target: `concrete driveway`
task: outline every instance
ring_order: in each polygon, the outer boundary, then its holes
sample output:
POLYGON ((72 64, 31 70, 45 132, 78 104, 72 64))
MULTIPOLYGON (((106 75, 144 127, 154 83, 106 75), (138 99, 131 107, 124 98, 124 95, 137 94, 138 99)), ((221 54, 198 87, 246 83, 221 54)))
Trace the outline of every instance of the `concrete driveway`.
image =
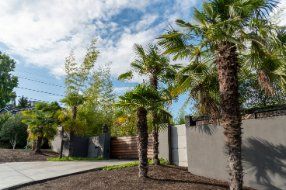
POLYGON ((7 189, 18 186, 24 184, 53 178, 81 172, 95 169, 100 168, 106 166, 116 165, 129 162, 129 161, 107 160, 109 161, 93 161, 95 162, 79 161, 55 162, 49 161, 27 162, 13 162, 0 164, 0 189, 7 189))

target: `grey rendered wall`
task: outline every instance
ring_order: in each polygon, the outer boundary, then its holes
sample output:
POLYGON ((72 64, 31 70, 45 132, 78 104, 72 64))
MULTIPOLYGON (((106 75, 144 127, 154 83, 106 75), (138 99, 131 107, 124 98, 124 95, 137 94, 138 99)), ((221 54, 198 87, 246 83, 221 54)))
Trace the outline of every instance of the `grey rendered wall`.
POLYGON ((163 129, 159 131, 159 158, 162 158, 169 161, 170 163, 171 161, 170 141, 171 143, 170 134, 170 130, 171 126, 168 126, 168 128, 163 129))
POLYGON ((186 149, 187 148, 186 143, 186 129, 185 125, 177 125, 171 127, 171 147, 172 163, 179 166, 188 166, 187 154, 186 149))
MULTIPOLYGON (((60 153, 61 142, 62 138, 60 133, 61 129, 59 126, 57 133, 57 134, 53 140, 52 142, 51 140, 51 147, 54 152, 60 153)), ((64 142, 63 150, 63 154, 64 156, 68 156, 69 154, 68 146, 68 142, 64 142)))
POLYGON ((178 125, 174 126, 169 126, 165 129, 160 131, 159 134, 159 157, 167 160, 171 163, 180 166, 185 166, 185 168, 188 164, 187 158, 186 141, 186 130, 185 125, 178 125))
POLYGON ((106 159, 110 158, 109 157, 110 149, 110 135, 108 134, 103 134, 103 135, 95 137, 91 137, 89 138, 88 153, 88 157, 94 158, 98 157, 102 157, 106 159))
MULTIPOLYGON (((242 150, 243 154, 244 176, 244 185, 252 187, 261 190, 282 190, 286 189, 286 116, 268 118, 243 120, 243 146, 242 150)), ((224 145, 223 127, 213 127, 203 126, 201 127, 188 127, 186 132, 187 140, 188 167, 189 171, 195 174, 224 180, 228 180, 227 159, 225 152, 224 145)))

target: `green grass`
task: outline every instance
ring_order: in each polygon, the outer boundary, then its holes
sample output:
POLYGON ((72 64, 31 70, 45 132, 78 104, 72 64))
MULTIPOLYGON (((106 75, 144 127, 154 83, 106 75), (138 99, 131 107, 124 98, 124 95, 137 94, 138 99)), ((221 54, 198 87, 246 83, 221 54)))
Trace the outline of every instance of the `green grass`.
MULTIPOLYGON (((108 171, 113 170, 117 170, 125 168, 137 166, 139 165, 139 161, 132 161, 134 162, 130 162, 122 164, 110 166, 103 167, 102 169, 108 171)), ((170 163, 166 160, 162 159, 160 159, 160 164, 163 165, 167 165, 170 163)), ((152 160, 148 160, 148 164, 151 165, 152 165, 152 160)))
POLYGON ((51 158, 47 158, 48 161, 96 161, 103 160, 103 158, 102 157, 94 158, 77 157, 63 157, 61 158, 57 157, 53 157, 51 158))
POLYGON ((131 162, 117 165, 110 166, 106 166, 101 169, 108 171, 113 170, 117 170, 125 168, 137 166, 139 165, 139 161, 133 161, 135 162, 131 162))
MULTIPOLYGON (((101 157, 97 158, 93 158, 75 157, 63 157, 61 158, 57 157, 53 157, 51 158, 47 158, 48 161, 96 161, 103 160, 103 158, 101 157)), ((130 162, 122 164, 117 165, 107 166, 106 166, 101 169, 107 171, 114 170, 119 170, 125 168, 138 166, 139 165, 139 161, 132 161, 134 162, 130 162)), ((167 165, 170 163, 166 160, 162 159, 160 159, 160 164, 163 165, 167 165)), ((152 165, 152 160, 149 159, 148 162, 149 165, 152 165)))

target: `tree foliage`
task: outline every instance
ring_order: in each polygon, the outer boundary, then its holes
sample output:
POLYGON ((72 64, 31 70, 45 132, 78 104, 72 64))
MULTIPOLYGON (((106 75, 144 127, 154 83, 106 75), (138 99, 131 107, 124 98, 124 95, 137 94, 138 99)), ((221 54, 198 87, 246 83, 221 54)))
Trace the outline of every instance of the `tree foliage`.
POLYGON ((8 141, 14 150, 15 149, 17 145, 18 146, 22 148, 25 147, 27 140, 28 135, 27 134, 27 126, 22 122, 22 118, 21 114, 18 114, 14 115, 10 115, 8 119, 5 121, 0 130, 0 137, 1 141, 8 141))
POLYGON ((61 108, 57 102, 47 103, 42 102, 38 102, 32 110, 27 110, 22 112, 23 114, 23 121, 28 127, 29 140, 33 141, 45 138, 49 140, 52 140, 55 136, 57 132, 57 128, 59 124, 59 120, 58 119, 60 112, 61 108))
POLYGON ((110 70, 108 66, 103 66, 94 71, 91 76, 88 80, 88 84, 87 88, 84 92, 84 96, 87 97, 83 105, 79 110, 79 118, 85 119, 87 124, 86 129, 86 135, 97 135, 102 133, 102 128, 105 124, 106 126, 111 127, 113 123, 114 119, 114 114, 115 108, 114 110, 115 95, 113 91, 113 85, 111 79, 110 70))
POLYGON ((62 119, 61 119, 64 123, 66 130, 69 131, 71 136, 72 136, 79 131, 78 128, 80 128, 81 123, 77 122, 78 110, 81 105, 85 102, 86 98, 83 93, 86 89, 88 84, 88 80, 91 74, 91 70, 92 70, 97 59, 99 53, 96 47, 96 40, 93 40, 88 48, 83 60, 81 64, 78 65, 72 51, 70 56, 66 58, 65 66, 66 76, 65 80, 66 90, 66 95, 62 102, 66 104, 67 108, 62 114, 62 119), (65 126, 68 122, 71 126, 65 126))
POLYGON ((18 81, 17 77, 12 75, 11 72, 14 71, 15 67, 15 61, 12 59, 7 55, 0 52, 0 108, 2 108, 10 101, 16 97, 15 92, 13 92, 13 89, 18 86, 18 81))
POLYGON ((17 107, 20 108, 26 108, 30 106, 30 103, 27 97, 21 96, 18 101, 18 103, 17 107))
MULTIPOLYGON (((219 89, 221 117, 223 127, 226 138, 226 146, 228 153, 230 176, 230 189, 241 190, 243 185, 243 172, 241 158, 241 121, 239 95, 238 91, 239 79, 238 80, 239 69, 247 70, 251 73, 255 74, 257 82, 267 95, 273 95, 275 92, 274 84, 281 89, 285 90, 286 85, 285 49, 284 37, 282 31, 286 29, 280 27, 269 19, 269 15, 276 7, 278 1, 270 0, 214 0, 204 2, 201 10, 194 9, 193 16, 196 21, 191 23, 181 20, 177 20, 177 24, 180 28, 177 30, 172 29, 161 37, 160 44, 166 49, 165 53, 174 55, 174 59, 188 58, 190 60, 189 69, 198 64, 209 65, 216 64, 219 89)), ((180 84, 190 84, 189 76, 186 80, 180 84)), ((211 96, 204 96, 210 100, 211 100, 211 96)))

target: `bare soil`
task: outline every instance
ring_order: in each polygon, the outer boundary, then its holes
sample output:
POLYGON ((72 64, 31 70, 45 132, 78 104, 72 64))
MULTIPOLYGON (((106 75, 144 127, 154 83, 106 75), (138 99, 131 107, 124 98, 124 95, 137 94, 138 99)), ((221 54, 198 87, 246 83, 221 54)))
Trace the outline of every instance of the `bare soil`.
POLYGON ((138 178, 138 168, 136 167, 124 168, 124 169, 108 171, 101 170, 97 171, 92 171, 84 173, 55 179, 21 188, 23 190, 45 190, 50 189, 73 190, 93 190, 91 189, 110 190, 154 190, 156 189, 165 190, 224 190, 228 189, 227 183, 222 181, 215 180, 199 176, 194 175, 188 172, 186 168, 179 167, 173 166, 150 166, 149 169, 148 178, 144 180, 138 178))
POLYGON ((40 154, 35 154, 33 151, 24 149, 14 149, 16 150, 8 149, 0 149, 0 163, 9 162, 18 162, 37 161, 46 161, 48 157, 54 157, 58 156, 58 154, 49 150, 42 150, 42 153, 40 154))

